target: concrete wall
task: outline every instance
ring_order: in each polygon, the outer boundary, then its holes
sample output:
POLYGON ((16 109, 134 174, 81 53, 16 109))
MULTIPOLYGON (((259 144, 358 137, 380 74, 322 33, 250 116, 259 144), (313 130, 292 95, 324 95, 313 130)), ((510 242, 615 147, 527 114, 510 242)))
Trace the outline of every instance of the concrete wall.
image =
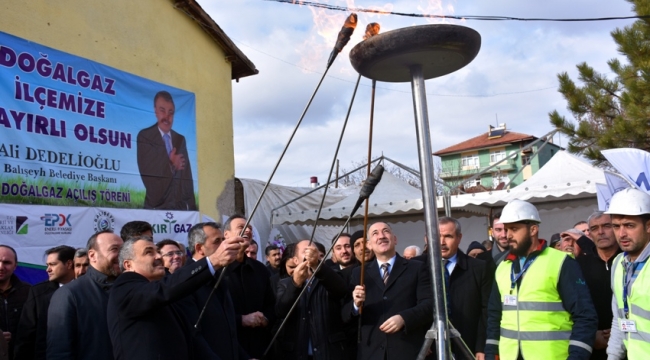
POLYGON ((26 1, 6 0, 0 3, 0 31, 110 66, 115 68, 194 93, 196 97, 198 164, 191 164, 197 167, 200 211, 218 219, 217 200, 222 194, 220 202, 234 204, 233 178, 234 172, 231 77, 231 66, 225 59, 225 53, 195 22, 182 12, 174 8, 172 0, 113 0, 109 1, 35 0, 26 1))

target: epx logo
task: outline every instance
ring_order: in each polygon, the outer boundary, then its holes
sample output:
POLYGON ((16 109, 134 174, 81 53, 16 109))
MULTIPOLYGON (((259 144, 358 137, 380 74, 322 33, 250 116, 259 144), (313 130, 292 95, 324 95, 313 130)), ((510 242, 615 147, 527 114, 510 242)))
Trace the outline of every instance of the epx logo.
POLYGON ((40 217, 42 221, 43 219, 45 227, 57 227, 55 226, 61 227, 66 226, 70 227, 72 226, 70 222, 71 214, 67 215, 61 214, 46 214, 40 217))
POLYGON ((71 235, 72 233, 71 214, 65 215, 63 214, 49 213, 39 218, 44 222, 44 235, 71 235))

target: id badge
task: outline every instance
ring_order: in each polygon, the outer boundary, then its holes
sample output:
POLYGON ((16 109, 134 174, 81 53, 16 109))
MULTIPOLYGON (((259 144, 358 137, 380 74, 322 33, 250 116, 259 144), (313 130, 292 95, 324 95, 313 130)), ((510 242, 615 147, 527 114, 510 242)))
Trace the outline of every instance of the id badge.
POLYGON ((631 333, 635 333, 637 332, 636 325, 634 320, 620 319, 619 320, 620 329, 622 332, 631 333))
POLYGON ((505 295, 504 304, 504 305, 513 306, 517 306, 517 296, 515 295, 505 295))

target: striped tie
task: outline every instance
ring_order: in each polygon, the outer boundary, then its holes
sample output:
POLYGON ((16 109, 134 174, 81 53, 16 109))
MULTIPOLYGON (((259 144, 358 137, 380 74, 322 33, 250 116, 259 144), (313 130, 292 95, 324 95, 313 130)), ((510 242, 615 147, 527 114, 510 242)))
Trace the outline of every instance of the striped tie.
POLYGON ((388 269, 390 265, 389 263, 385 263, 381 265, 381 266, 383 270, 383 274, 382 279, 384 283, 385 284, 386 284, 389 276, 389 272, 388 269))

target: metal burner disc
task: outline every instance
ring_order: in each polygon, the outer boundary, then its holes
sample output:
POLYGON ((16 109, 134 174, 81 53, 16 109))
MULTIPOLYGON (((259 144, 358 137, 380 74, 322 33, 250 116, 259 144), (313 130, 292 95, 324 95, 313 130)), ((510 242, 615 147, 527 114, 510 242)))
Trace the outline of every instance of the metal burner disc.
POLYGON ((474 59, 480 49, 481 39, 479 33, 470 28, 456 25, 444 24, 434 24, 398 29, 374 36, 356 45, 350 52, 350 58, 352 65, 358 73, 365 77, 379 81, 388 82, 409 82, 413 79, 409 68, 414 65, 421 65, 424 79, 439 77, 456 71, 468 64, 474 59))

